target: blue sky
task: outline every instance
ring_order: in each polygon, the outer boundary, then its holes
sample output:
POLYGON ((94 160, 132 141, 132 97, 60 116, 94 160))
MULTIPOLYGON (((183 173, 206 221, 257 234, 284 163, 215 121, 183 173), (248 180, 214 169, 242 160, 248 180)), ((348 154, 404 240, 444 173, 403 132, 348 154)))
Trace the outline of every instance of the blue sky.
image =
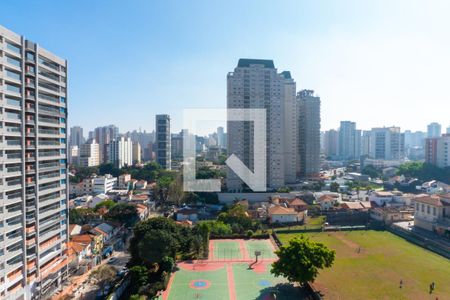
POLYGON ((69 125, 82 125, 86 131, 100 125, 117 124, 122 132, 134 129, 154 129, 154 114, 169 113, 172 117, 174 131, 181 129, 183 108, 220 108, 226 106, 226 74, 234 68, 239 58, 272 58, 279 71, 290 70, 297 83, 298 89, 314 89, 322 100, 322 129, 337 128, 340 120, 354 120, 361 129, 387 125, 397 125, 405 129, 424 130, 427 123, 438 120, 445 127, 450 126, 448 81, 450 66, 450 22, 447 15, 450 5, 443 1, 257 1, 84 1, 25 1, 3 0, 0 6, 0 24, 38 43, 56 54, 69 60, 69 125))

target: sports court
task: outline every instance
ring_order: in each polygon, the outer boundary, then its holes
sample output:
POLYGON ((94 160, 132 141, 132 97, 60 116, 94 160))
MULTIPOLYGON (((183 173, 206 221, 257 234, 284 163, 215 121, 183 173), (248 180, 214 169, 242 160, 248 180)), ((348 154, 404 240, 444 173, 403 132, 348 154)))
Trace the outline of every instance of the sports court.
POLYGON ((178 270, 172 275, 167 288, 162 297, 163 300, 213 299, 218 300, 246 300, 250 299, 267 300, 274 299, 272 295, 276 293, 276 299, 301 299, 302 296, 298 290, 285 285, 286 281, 282 277, 277 278, 270 274, 270 265, 276 258, 275 247, 270 240, 211 240, 209 247, 209 256, 208 260, 190 261, 177 264, 178 270), (255 251, 258 255, 258 262, 256 262, 255 251))

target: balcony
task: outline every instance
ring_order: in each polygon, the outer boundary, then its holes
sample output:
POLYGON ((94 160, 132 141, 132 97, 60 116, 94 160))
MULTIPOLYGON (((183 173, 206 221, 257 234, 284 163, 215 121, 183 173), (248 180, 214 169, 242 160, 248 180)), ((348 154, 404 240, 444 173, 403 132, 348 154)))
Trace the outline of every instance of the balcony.
POLYGON ((6 140, 5 144, 4 142, 5 149, 20 149, 22 147, 21 142, 21 140, 14 140, 8 139, 10 140, 6 140))
POLYGON ((44 123, 53 124, 60 125, 60 121, 59 119, 55 119, 49 118, 39 117, 39 122, 44 123))

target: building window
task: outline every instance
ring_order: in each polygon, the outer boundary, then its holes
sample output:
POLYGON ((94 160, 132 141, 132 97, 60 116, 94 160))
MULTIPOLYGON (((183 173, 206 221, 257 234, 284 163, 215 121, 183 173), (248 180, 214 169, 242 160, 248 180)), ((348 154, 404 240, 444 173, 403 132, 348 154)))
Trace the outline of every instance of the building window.
POLYGON ((21 64, 20 60, 18 60, 8 56, 6 56, 6 61, 10 64, 15 66, 19 68, 21 68, 21 64))
POLYGON ((425 210, 425 206, 423 203, 421 206, 421 211, 424 212, 425 210))
POLYGON ((6 44, 6 48, 12 51, 13 52, 18 53, 16 54, 21 54, 21 50, 20 47, 19 47, 8 42, 6 44))
POLYGON ((433 207, 433 215, 436 216, 436 207, 433 207))

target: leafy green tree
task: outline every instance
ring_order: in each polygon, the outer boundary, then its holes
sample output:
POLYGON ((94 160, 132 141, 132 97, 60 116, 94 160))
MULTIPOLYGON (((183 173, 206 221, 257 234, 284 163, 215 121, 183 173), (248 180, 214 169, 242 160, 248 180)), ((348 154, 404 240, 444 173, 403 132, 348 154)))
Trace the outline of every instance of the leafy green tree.
POLYGON ((99 287, 103 294, 105 288, 107 284, 113 282, 116 278, 116 271, 114 267, 109 265, 102 265, 96 269, 90 274, 90 278, 95 281, 96 285, 99 287))
POLYGON ((99 175, 111 174, 112 176, 117 177, 122 174, 121 170, 120 169, 115 167, 112 163, 105 163, 107 164, 103 164, 98 167, 99 173, 99 175))
POLYGON ((330 191, 333 192, 339 192, 339 189, 340 185, 336 182, 332 182, 330 185, 330 191))
POLYGON ((199 227, 203 227, 207 233, 220 236, 223 235, 228 235, 232 234, 232 230, 230 225, 225 223, 221 221, 200 221, 197 226, 199 227))
POLYGON ((90 208, 73 208, 69 210, 69 220, 70 224, 74 224, 83 225, 91 222, 99 218, 98 214, 96 214, 94 210, 90 208))
POLYGON ((271 273, 277 277, 282 276, 286 278, 291 282, 295 282, 303 285, 309 281, 313 282, 319 273, 320 269, 332 267, 335 257, 335 251, 331 250, 321 243, 314 242, 302 235, 298 238, 295 238, 290 241, 288 245, 282 246, 279 250, 275 252, 279 258, 276 262, 272 263, 271 273))
POLYGON ((95 206, 94 211, 96 211, 96 213, 99 209, 104 207, 105 208, 109 210, 118 204, 112 200, 108 199, 100 202, 95 206))
POLYGON ((131 284, 130 288, 132 293, 136 293, 138 292, 140 287, 147 285, 149 280, 148 271, 147 267, 139 265, 140 266, 134 266, 129 269, 130 273, 130 279, 131 284))
POLYGON ((105 216, 106 221, 107 220, 116 221, 129 227, 132 226, 138 222, 139 218, 138 212, 135 206, 130 204, 124 203, 119 203, 112 207, 105 216))
POLYGON ((69 223, 72 224, 77 224, 79 225, 83 224, 83 219, 81 215, 77 209, 70 209, 69 212, 69 223))
POLYGON ((361 173, 365 175, 367 175, 371 177, 372 178, 378 178, 382 175, 381 174, 375 167, 371 165, 368 165, 363 168, 361 173))
POLYGON ((161 271, 164 271, 169 273, 172 272, 173 269, 175 265, 175 261, 172 257, 166 256, 164 257, 163 257, 161 261, 160 266, 161 271))
POLYGON ((144 238, 139 242, 139 255, 144 262, 148 264, 157 263, 161 262, 164 257, 170 257, 175 258, 178 247, 179 246, 177 241, 171 233, 160 230, 151 230, 145 234, 144 238))
POLYGON ((291 188, 287 187, 281 187, 277 189, 277 192, 280 193, 289 193, 291 190, 291 188))
POLYGON ((235 204, 229 208, 228 211, 220 213, 218 217, 218 220, 224 223, 231 225, 233 232, 239 233, 243 233, 244 230, 253 229, 255 224, 254 223, 247 213, 244 206, 237 204, 235 204), (234 231, 238 229, 240 231, 234 231))

